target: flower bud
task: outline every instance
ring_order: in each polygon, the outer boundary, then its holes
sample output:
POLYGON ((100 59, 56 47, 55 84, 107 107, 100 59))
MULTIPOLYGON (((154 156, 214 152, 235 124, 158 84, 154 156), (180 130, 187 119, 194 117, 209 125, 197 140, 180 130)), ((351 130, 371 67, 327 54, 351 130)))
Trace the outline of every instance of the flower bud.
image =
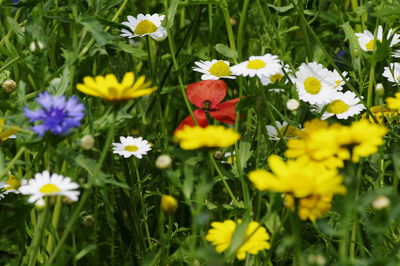
POLYGON ((83 217, 82 224, 87 227, 89 227, 93 225, 95 220, 95 219, 93 215, 87 215, 83 217))
POLYGON ((176 199, 173 197, 169 195, 162 195, 161 202, 161 208, 163 212, 167 213, 171 213, 175 212, 178 207, 178 203, 176 199))
POLYGON ((357 57, 360 55, 359 49, 355 48, 353 51, 354 56, 357 57))
POLYGON ((42 199, 44 198, 41 198, 35 202, 35 209, 39 211, 44 209, 46 206, 46 202, 42 199))
POLYGON ((160 169, 164 169, 170 167, 172 162, 172 160, 170 156, 166 154, 162 154, 158 156, 155 163, 156 167, 160 169))
POLYGON ((2 85, 3 90, 7 93, 11 93, 16 90, 17 85, 15 81, 10 79, 9 79, 5 81, 4 81, 2 85))
POLYGON ((86 150, 89 150, 93 148, 95 140, 94 140, 93 136, 89 135, 85 135, 81 138, 80 143, 81 147, 86 150))
POLYGON ((224 153, 221 151, 217 151, 214 153, 214 157, 216 160, 220 160, 224 158, 224 153))
POLYGON ((382 83, 378 83, 377 85, 376 83, 376 87, 375 90, 377 94, 382 95, 384 94, 384 88, 382 83))
POLYGON ((372 203, 372 207, 377 210, 380 210, 388 207, 390 204, 391 203, 389 198, 383 195, 379 195, 372 203))
POLYGON ((299 101, 295 99, 289 99, 286 104, 287 109, 291 111, 294 111, 298 109, 300 105, 299 101))

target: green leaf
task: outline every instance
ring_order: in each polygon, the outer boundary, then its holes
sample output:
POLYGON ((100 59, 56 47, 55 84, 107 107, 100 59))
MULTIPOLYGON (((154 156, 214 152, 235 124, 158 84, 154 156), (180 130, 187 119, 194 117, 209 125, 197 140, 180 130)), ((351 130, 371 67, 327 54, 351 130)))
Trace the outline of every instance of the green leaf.
POLYGON ((345 34, 346 38, 349 41, 350 45, 350 52, 352 57, 356 57, 354 54, 355 49, 361 50, 360 46, 359 46, 357 38, 352 28, 349 23, 350 22, 347 22, 339 26, 343 29, 343 30, 345 34))
POLYGON ((236 51, 232 49, 225 45, 221 44, 217 44, 215 47, 216 51, 228 58, 234 59, 238 58, 236 57, 238 56, 236 51))
POLYGON ((372 12, 372 16, 383 18, 389 16, 400 16, 400 5, 395 5, 391 4, 390 7, 385 7, 380 9, 373 13, 372 12))
POLYGON ((172 27, 173 25, 176 12, 178 9, 177 7, 180 1, 181 0, 172 0, 169 6, 167 13, 167 21, 166 28, 168 29, 172 27))
POLYGON ((280 13, 283 13, 288 11, 294 7, 293 4, 290 4, 286 6, 277 6, 270 4, 267 5, 270 7, 271 7, 280 13))
POLYGON ((117 42, 113 43, 113 46, 120 49, 125 52, 130 54, 135 57, 139 59, 143 59, 146 58, 147 55, 145 51, 139 48, 134 47, 130 44, 123 42, 117 42))

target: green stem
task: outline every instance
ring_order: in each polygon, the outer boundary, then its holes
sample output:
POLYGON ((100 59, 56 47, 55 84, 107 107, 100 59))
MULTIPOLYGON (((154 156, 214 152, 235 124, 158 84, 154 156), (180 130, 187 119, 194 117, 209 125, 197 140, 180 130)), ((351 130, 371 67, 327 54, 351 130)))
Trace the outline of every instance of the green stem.
POLYGON ((244 4, 243 5, 241 14, 240 18, 238 34, 238 38, 237 43, 238 43, 237 48, 238 56, 238 60, 241 60, 242 58, 242 53, 243 39, 244 41, 243 34, 244 23, 246 20, 246 15, 249 3, 249 0, 245 0, 244 4))
POLYGON ((219 167, 211 153, 209 153, 209 157, 222 182, 230 197, 232 201, 235 205, 239 207, 239 203, 235 197, 233 193, 225 179, 226 178, 222 173, 219 167))
POLYGON ((292 232, 294 239, 294 254, 293 265, 295 266, 299 266, 303 265, 302 256, 301 254, 302 250, 301 239, 300 235, 301 231, 301 224, 300 219, 298 215, 299 206, 299 202, 296 198, 295 201, 295 209, 293 214, 292 212, 291 219, 292 232))
POLYGON ((150 234, 148 225, 147 220, 147 215, 146 208, 144 202, 144 196, 142 192, 142 183, 139 172, 138 166, 136 161, 134 158, 133 163, 133 164, 135 171, 135 173, 137 178, 137 182, 139 194, 140 202, 142 210, 143 218, 143 219, 147 239, 148 243, 150 249, 152 245, 150 234))
MULTIPOLYGON (((57 229, 60 216, 61 212, 62 204, 62 197, 60 196, 58 196, 56 202, 53 213, 52 220, 52 225, 55 232, 56 233, 57 233, 57 229)), ((55 241, 53 240, 52 235, 53 234, 49 234, 49 236, 47 244, 47 250, 48 254, 51 254, 53 250, 55 241)))
POLYGON ((181 93, 184 99, 185 104, 189 112, 191 117, 195 124, 195 125, 199 125, 195 117, 192 109, 188 100, 183 83, 181 75, 179 70, 179 66, 175 56, 175 47, 172 35, 170 30, 168 30, 168 39, 171 57, 172 59, 174 68, 177 74, 177 76, 181 93))
POLYGON ((368 89, 367 96, 367 108, 369 109, 373 104, 373 96, 375 77, 375 71, 376 63, 374 60, 371 64, 370 68, 369 79, 368 89))
POLYGON ((33 266, 36 264, 39 247, 43 237, 44 231, 46 226, 46 222, 49 211, 49 209, 50 205, 48 200, 46 200, 46 206, 39 216, 37 224, 29 250, 28 249, 29 259, 28 266, 33 266))
POLYGON ((25 147, 21 147, 18 151, 17 153, 4 169, 0 172, 0 178, 6 174, 11 169, 15 163, 23 153, 24 152, 26 148, 25 147))
MULTIPOLYGON (((229 14, 228 5, 226 0, 224 0, 221 7, 223 12, 225 22, 229 40, 231 49, 234 50, 236 50, 236 48, 234 36, 229 14)), ((235 63, 237 63, 236 59, 235 58, 235 63)))

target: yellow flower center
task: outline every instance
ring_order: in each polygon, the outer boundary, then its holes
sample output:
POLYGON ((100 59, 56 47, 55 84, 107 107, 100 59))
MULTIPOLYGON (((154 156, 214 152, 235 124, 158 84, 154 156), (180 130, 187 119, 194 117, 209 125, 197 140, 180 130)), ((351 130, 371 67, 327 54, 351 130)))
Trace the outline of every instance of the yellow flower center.
POLYGON ((375 48, 375 44, 374 40, 370 40, 365 46, 368 50, 374 50, 375 48))
POLYGON ((283 126, 280 130, 283 136, 288 137, 286 138, 291 138, 298 137, 298 132, 299 130, 297 128, 290 125, 285 125, 287 126, 283 126))
POLYGON ((248 63, 247 68, 252 69, 260 69, 266 67, 266 63, 263 61, 259 59, 254 59, 256 60, 250 60, 248 63))
POLYGON ((7 185, 10 185, 4 189, 7 190, 11 190, 15 189, 14 190, 19 188, 20 186, 21 185, 19 180, 14 176, 10 174, 9 173, 9 178, 6 182, 7 185))
POLYGON ((46 184, 42 186, 39 191, 42 193, 47 194, 51 193, 60 192, 61 190, 56 185, 52 184, 46 184))
POLYGON ((341 100, 333 100, 328 106, 327 111, 330 113, 336 114, 340 114, 345 112, 349 109, 349 105, 348 105, 344 102, 341 100))
POLYGON ((130 152, 134 152, 138 150, 138 147, 134 145, 129 145, 124 148, 125 150, 130 152))
POLYGON ((278 73, 279 74, 271 75, 270 77, 270 81, 273 83, 277 82, 281 80, 283 76, 282 74, 278 73))
POLYGON ((340 85, 341 84, 341 80, 337 80, 336 82, 335 80, 336 87, 340 85))
POLYGON ((215 63, 210 67, 209 72, 213 75, 218 77, 225 76, 229 76, 231 73, 230 68, 227 64, 222 61, 219 61, 215 63))
POLYGON ((152 22, 148 20, 144 20, 140 22, 139 22, 136 27, 135 30, 135 34, 140 35, 142 35, 155 32, 157 30, 157 26, 152 22))
POLYGON ((313 94, 314 95, 319 93, 321 89, 321 84, 319 80, 313 77, 308 77, 304 82, 304 88, 309 94, 313 94))

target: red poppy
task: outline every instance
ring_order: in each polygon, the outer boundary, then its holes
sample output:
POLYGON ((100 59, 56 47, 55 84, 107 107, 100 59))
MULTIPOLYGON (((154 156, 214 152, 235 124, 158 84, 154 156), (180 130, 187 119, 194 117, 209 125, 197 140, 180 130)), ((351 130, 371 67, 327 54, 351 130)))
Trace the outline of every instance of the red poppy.
MULTIPOLYGON (((235 106, 239 100, 239 98, 219 103, 226 97, 227 87, 225 82, 221 80, 204 80, 189 85, 186 89, 186 93, 189 101, 199 108, 193 112, 199 126, 204 127, 208 126, 208 122, 206 114, 208 112, 211 116, 219 121, 229 124, 234 124, 236 119, 235 106)), ((181 129, 184 125, 194 126, 195 124, 190 115, 184 119, 178 127, 177 130, 181 129)))

